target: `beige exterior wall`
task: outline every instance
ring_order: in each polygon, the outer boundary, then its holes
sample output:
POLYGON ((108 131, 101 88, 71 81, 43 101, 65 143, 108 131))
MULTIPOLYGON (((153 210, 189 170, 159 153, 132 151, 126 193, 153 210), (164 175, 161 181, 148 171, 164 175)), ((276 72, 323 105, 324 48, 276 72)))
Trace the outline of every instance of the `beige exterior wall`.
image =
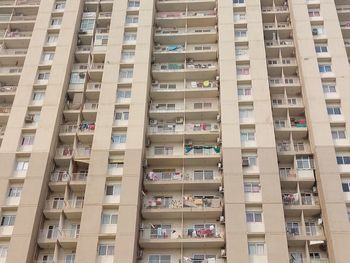
POLYGON ((349 156, 350 91, 349 48, 343 44, 350 32, 344 24, 350 17, 350 12, 343 14, 339 6, 345 3, 330 0, 275 2, 254 0, 239 1, 225 0, 145 0, 141 2, 124 0, 41 0, 15 0, 0 3, 1 29, 6 27, 0 51, 0 219, 0 263, 64 263, 115 263, 124 262, 147 263, 171 257, 170 263, 189 263, 185 259, 215 256, 215 263, 282 263, 296 259, 295 263, 345 263, 350 256, 347 246, 350 242, 349 193, 343 193, 342 183, 350 181, 350 169, 337 164, 337 155, 349 156), (341 105, 341 115, 334 120, 327 113, 327 105, 341 105), (321 88, 324 83, 336 83, 336 94, 326 96, 321 88), (28 113, 40 111, 40 120, 36 126, 27 124, 28 113), (345 129, 346 138, 336 142, 331 132, 340 127, 345 129), (33 103, 33 91, 45 91, 44 101, 33 103), (22 144, 24 134, 36 134, 33 145, 22 144), (17 171, 16 164, 22 160, 29 160, 28 171, 17 171), (95 20, 93 29, 81 28, 81 19, 95 20), (46 64, 42 61, 42 52, 54 52, 54 59, 46 64), (323 25, 325 34, 321 36, 312 35, 314 25, 323 25), (321 54, 315 52, 315 44, 326 43, 328 52, 321 54), (49 81, 38 82, 38 71, 50 72, 49 81), (320 74, 319 64, 331 64, 332 72, 320 74), (31 38, 12 38, 21 31, 33 33, 31 38), (112 145, 116 134, 126 136, 125 142, 112 145), (22 69, 21 74, 3 73, 9 67, 22 69), (57 44, 47 44, 48 35, 58 35, 57 44), (300 167, 300 158, 310 158, 310 167, 300 167), (126 119, 116 121, 116 112, 128 112, 126 119), (3 92, 2 87, 17 86, 14 94, 3 92), (7 55, 16 48, 25 48, 27 53, 7 55), (244 131, 253 131, 253 139, 244 141, 244 131), (306 116, 306 125, 297 126, 295 120, 306 116), (21 187, 20 198, 11 196, 15 187, 21 187), (132 69, 132 77, 121 78, 121 72, 132 69), (92 123, 89 131, 81 130, 80 123, 92 123), (15 215, 14 225, 6 225, 8 215, 15 215), (253 108, 252 115, 243 120, 244 110, 253 108), (6 103, 12 104, 10 113, 2 112, 6 103), (52 20, 62 17, 61 25, 52 25, 52 20), (54 10, 57 3, 64 3, 64 10, 54 10), (73 107, 77 97, 81 98, 78 109, 73 107), (71 72, 78 72, 76 84, 71 76, 71 72), (253 211, 256 222, 247 222, 253 211), (112 184, 118 193, 109 194, 112 184), (5 19, 10 9, 14 18, 5 19), (309 17, 310 10, 321 14, 309 17), (115 165, 116 173, 111 173, 111 164, 115 165), (110 160, 117 158, 118 165, 110 160))

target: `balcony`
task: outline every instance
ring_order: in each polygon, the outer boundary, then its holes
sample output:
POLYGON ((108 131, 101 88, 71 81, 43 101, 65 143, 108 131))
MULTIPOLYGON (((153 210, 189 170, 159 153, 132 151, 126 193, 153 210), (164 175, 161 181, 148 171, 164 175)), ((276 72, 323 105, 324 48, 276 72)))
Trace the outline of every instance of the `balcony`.
POLYGON ((8 116, 11 110, 12 105, 10 104, 0 104, 0 117, 3 116, 8 116))
POLYGON ((0 70, 0 76, 3 75, 20 75, 22 71, 22 67, 1 67, 0 70))
POLYGON ((219 91, 218 82, 214 80, 206 80, 202 81, 193 81, 185 83, 181 82, 162 82, 154 81, 151 88, 152 98, 157 99, 167 99, 170 92, 173 97, 180 98, 184 97, 184 93, 189 97, 194 97, 198 98, 203 97, 216 97, 219 95, 219 91))
POLYGON ((306 194, 302 193, 300 194, 296 192, 291 192, 287 193, 283 193, 282 196, 282 200, 284 205, 286 209, 291 209, 291 210, 295 209, 300 210, 298 209, 304 210, 308 209, 309 210, 314 210, 318 211, 320 209, 318 196, 315 196, 311 194, 306 194))
POLYGON ((152 74, 154 78, 163 81, 179 80, 184 78, 191 79, 215 79, 217 72, 217 62, 213 61, 207 62, 200 61, 200 62, 173 63, 157 63, 152 65, 152 74))
POLYGON ((186 46, 182 44, 176 44, 166 45, 156 44, 153 51, 153 55, 155 56, 156 61, 164 61, 170 54, 172 59, 179 61, 183 60, 184 61, 186 57, 190 57, 195 60, 215 60, 217 56, 217 44, 187 44, 186 46))
POLYGON ((275 108, 302 108, 304 107, 303 100, 301 97, 288 97, 290 98, 283 96, 274 96, 274 94, 271 98, 272 102, 272 107, 275 108))
POLYGON ((6 38, 12 39, 13 38, 31 38, 32 34, 32 32, 28 31, 29 32, 21 31, 7 31, 5 37, 6 38))
POLYGON ((315 180, 314 172, 313 169, 306 169, 280 168, 279 173, 281 182, 287 182, 292 181, 290 182, 299 181, 307 181, 314 182, 315 180))
POLYGON ((202 11, 194 11, 162 12, 158 12, 156 16, 157 25, 165 27, 169 27, 173 26, 180 27, 188 26, 192 27, 197 26, 212 26, 216 24, 216 10, 204 10, 202 11))
POLYGON ((279 78, 269 77, 269 81, 270 87, 289 87, 300 86, 300 83, 299 78, 295 77, 291 77, 279 78))
POLYGON ((289 12, 288 5, 283 5, 285 6, 273 6, 275 7, 271 6, 265 7, 265 6, 261 9, 263 14, 278 13, 287 13, 289 12))
POLYGON ((15 4, 20 5, 40 5, 40 0, 17 0, 17 3, 15 4))
POLYGON ((77 148, 74 153, 74 158, 77 159, 89 159, 91 154, 91 145, 86 145, 88 146, 81 146, 77 147, 77 148))
POLYGON ((294 43, 292 39, 282 39, 278 40, 269 40, 265 41, 265 47, 268 48, 294 48, 294 43))
POLYGON ((286 231, 288 239, 299 240, 310 240, 325 239, 324 234, 323 227, 317 224, 301 226, 301 222, 298 226, 288 226, 288 222, 286 225, 287 225, 286 231))
POLYGON ((288 141, 277 141, 277 150, 278 154, 285 155, 292 155, 294 156, 296 154, 311 154, 311 149, 309 144, 308 141, 298 141, 294 142, 288 141))
POLYGON ((290 30, 291 28, 291 24, 288 22, 277 22, 273 23, 265 23, 263 24, 264 30, 281 30, 285 29, 290 30))
POLYGON ((0 55, 1 57, 5 57, 6 55, 6 57, 15 56, 15 57, 20 56, 25 56, 27 53, 27 49, 9 49, 4 48, 0 49, 0 55))
MULTIPOLYGON (((166 228, 162 227, 156 228, 149 228, 141 229, 140 238, 140 245, 144 248, 179 248, 182 246, 186 248, 200 247, 205 245, 207 247, 216 248, 224 245, 224 228, 215 224, 205 224, 203 228, 198 227, 184 226, 179 225, 167 224, 166 228)), ((157 224, 152 226, 158 226, 157 224)))
POLYGON ((164 28, 158 27, 155 32, 154 39, 156 43, 171 44, 175 42, 178 43, 183 43, 187 40, 188 43, 215 43, 217 39, 217 27, 190 27, 186 28, 182 27, 178 28, 174 27, 164 28))
POLYGON ((156 196, 146 196, 144 200, 144 206, 142 212, 143 218, 158 218, 161 214, 163 218, 179 218, 183 215, 184 216, 194 216, 198 217, 205 216, 219 217, 222 213, 223 206, 223 202, 222 198, 218 196, 214 196, 211 198, 196 196, 189 194, 182 195, 184 196, 179 195, 176 197, 167 198, 156 196))
POLYGON ((0 97, 3 94, 15 93, 17 89, 17 86, 0 86, 0 97))
POLYGON ((173 190, 181 190, 183 186, 184 189, 199 190, 207 189, 216 190, 221 186, 222 182, 222 176, 219 171, 216 171, 208 169, 208 170, 201 173, 193 171, 187 171, 183 172, 179 170, 180 171, 151 171, 147 172, 144 178, 144 187, 149 191, 153 191, 163 189, 165 188, 173 190))

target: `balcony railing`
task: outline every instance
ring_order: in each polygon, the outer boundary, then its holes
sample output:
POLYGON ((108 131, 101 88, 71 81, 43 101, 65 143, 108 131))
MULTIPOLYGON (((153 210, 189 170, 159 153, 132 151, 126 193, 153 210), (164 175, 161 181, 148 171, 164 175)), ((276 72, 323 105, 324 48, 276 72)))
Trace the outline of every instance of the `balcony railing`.
POLYGON ((2 48, 1 50, 0 48, 0 55, 23 55, 27 54, 27 49, 6 49, 2 48))
POLYGON ((195 11, 189 12, 184 12, 186 11, 180 12, 158 12, 157 14, 157 18, 159 19, 170 18, 174 19, 175 18, 186 18, 201 17, 212 16, 216 16, 216 11, 214 10, 209 10, 207 11, 199 11, 193 12, 195 11))
POLYGON ((217 67, 217 63, 215 62, 194 62, 192 63, 161 63, 153 64, 152 69, 154 71, 164 71, 169 72, 187 70, 201 70, 216 69, 217 67))
MULTIPOLYGON (((216 81, 206 80, 204 81, 192 81, 186 84, 185 87, 187 89, 193 89, 204 90, 207 88, 218 88, 218 82, 216 81)), ((152 90, 155 91, 182 91, 184 90, 184 86, 182 85, 178 85, 170 83, 156 83, 152 84, 152 90)))
POLYGON ((204 28, 198 27, 190 27, 188 28, 157 28, 155 34, 158 35, 168 35, 187 34, 192 34, 211 33, 216 33, 217 31, 218 30, 214 27, 202 27, 204 28))
POLYGON ((34 21, 36 20, 36 16, 34 15, 14 15, 11 17, 11 21, 34 21))
POLYGON ((201 176, 197 174, 191 173, 187 173, 183 174, 182 172, 156 172, 150 171, 152 172, 148 172, 145 176, 145 180, 148 182, 167 182, 171 181, 180 182, 186 181, 187 182, 203 182, 207 183, 214 182, 220 182, 222 178, 220 174, 216 172, 205 174, 203 173, 201 176))
POLYGON ((70 176, 68 172, 69 171, 56 171, 52 173, 50 179, 51 182, 68 182, 70 180, 70 176))
POLYGON ((306 236, 322 236, 324 232, 322 226, 316 225, 308 225, 302 226, 301 223, 297 226, 287 226, 286 229, 287 234, 289 237, 306 236))
POLYGON ((0 70, 0 74, 14 74, 21 73, 22 71, 22 67, 1 67, 0 70))
POLYGON ((300 196, 300 194, 298 193, 283 193, 282 196, 282 200, 284 205, 289 206, 294 206, 305 205, 312 206, 320 204, 317 196, 300 196))
POLYGON ((79 147, 75 150, 75 154, 74 154, 76 158, 89 158, 91 154, 91 146, 87 146, 89 147, 79 147))
POLYGON ((0 93, 11 93, 16 91, 17 87, 18 86, 0 86, 0 93))
POLYGON ((17 0, 17 5, 38 5, 40 4, 40 0, 17 0))
POLYGON ((11 109, 11 106, 13 105, 9 105, 1 104, 0 107, 0 114, 6 114, 10 113, 11 109))
POLYGON ((267 47, 274 47, 289 46, 293 46, 294 44, 293 40, 289 39, 282 39, 280 40, 269 40, 265 41, 266 48, 267 47))
POLYGON ((78 127, 78 125, 74 124, 65 124, 67 125, 62 125, 60 128, 60 133, 75 133, 77 131, 78 127))
POLYGON ((194 197, 191 195, 185 195, 181 198, 174 198, 168 199, 170 198, 152 197, 146 197, 144 204, 144 209, 168 209, 185 208, 195 209, 218 208, 222 208, 223 205, 221 197, 207 198, 202 198, 194 197))
POLYGON ((9 31, 7 32, 5 37, 8 38, 17 38, 30 37, 32 36, 32 32, 25 32, 13 31, 9 31))
POLYGON ((62 147, 58 147, 56 151, 56 157, 72 157, 73 153, 73 147, 71 146, 66 146, 62 147))
POLYGON ((262 7, 262 12, 265 13, 283 12, 289 11, 288 10, 288 6, 286 5, 284 6, 274 6, 262 7))
POLYGON ((97 110, 98 108, 98 103, 96 102, 86 102, 84 105, 84 110, 97 110))
POLYGON ((217 145, 185 145, 184 154, 187 155, 199 156, 212 155, 216 155, 220 154, 221 150, 221 147, 217 145))

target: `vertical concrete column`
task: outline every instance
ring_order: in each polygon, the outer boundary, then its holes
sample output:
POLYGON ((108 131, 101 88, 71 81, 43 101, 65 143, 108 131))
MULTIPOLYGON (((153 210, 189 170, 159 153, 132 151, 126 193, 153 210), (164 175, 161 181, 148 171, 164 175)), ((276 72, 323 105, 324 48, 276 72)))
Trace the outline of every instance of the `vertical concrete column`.
MULTIPOLYGON (((290 7, 295 39, 301 72, 301 79, 303 83, 303 93, 306 106, 306 112, 309 130, 311 146, 314 153, 316 169, 316 176, 322 211, 322 215, 327 239, 330 262, 339 263, 346 263, 350 257, 350 251, 347 246, 350 242, 350 226, 348 221, 346 208, 342 191, 340 176, 338 169, 334 147, 331 135, 330 124, 326 109, 325 99, 322 90, 322 84, 318 67, 317 57, 314 47, 314 42, 311 29, 307 6, 303 0, 295 0, 290 7)), ((329 19, 329 21, 325 21, 326 34, 328 39, 329 49, 332 59, 333 71, 335 75, 337 87, 339 91, 341 99, 348 102, 350 98, 350 92, 348 88, 349 78, 349 67, 343 66, 347 64, 346 54, 340 30, 334 2, 329 0, 321 0, 321 12, 325 19, 329 19)), ((345 117, 349 118, 349 108, 345 117)), ((344 108, 342 112, 347 112, 344 108)))
POLYGON ((249 0, 246 5, 248 29, 250 68, 250 73, 252 80, 252 88, 255 117, 255 124, 258 161, 260 173, 260 180, 262 192, 263 214, 263 218, 265 225, 265 240, 267 251, 268 262, 275 263, 285 262, 288 257, 288 248, 285 228, 284 215, 281 193, 281 189, 275 139, 269 87, 268 74, 266 64, 266 57, 260 0, 249 0))
POLYGON ((103 202, 108 165, 109 151, 111 140, 112 128, 114 120, 117 87, 119 76, 120 62, 123 40, 126 11, 127 9, 127 0, 120 1, 114 0, 106 56, 99 100, 99 105, 97 115, 93 141, 86 187, 84 204, 81 222, 81 228, 77 248, 76 259, 76 263, 94 262, 96 258, 97 254, 98 237, 100 232, 102 206, 103 202))
POLYGON ((225 203, 224 209, 225 213, 226 243, 227 262, 249 263, 247 244, 247 234, 245 212, 245 201, 243 187, 243 177, 240 132, 239 110, 238 103, 235 55, 234 30, 232 0, 220 0, 218 3, 218 18, 219 56, 220 78, 220 97, 221 119, 223 166, 223 176, 225 191, 224 199, 225 203))
POLYGON ((142 166, 144 154, 145 136, 148 106, 148 94, 151 81, 150 73, 151 67, 151 55, 153 43, 153 23, 155 8, 154 0, 140 1, 139 19, 137 39, 137 45, 135 53, 135 59, 129 120, 125 156, 123 180, 122 181, 121 200, 119 209, 120 213, 118 220, 118 227, 116 239, 116 252, 115 263, 136 262, 137 257, 138 239, 138 234, 140 215, 140 195, 143 172, 142 166))
MULTIPOLYGON (((41 218, 42 208, 44 204, 47 187, 45 187, 48 181, 51 162, 55 150, 55 146, 58 130, 59 117, 62 110, 64 98, 64 92, 68 82, 69 76, 69 66, 73 52, 72 45, 76 29, 76 18, 81 9, 80 6, 80 1, 72 0, 68 0, 66 5, 58 42, 55 53, 55 57, 51 68, 50 77, 46 90, 45 99, 42 108, 40 122, 36 131, 35 140, 31 154, 29 166, 26 177, 16 218, 15 228, 11 240, 7 260, 9 262, 32 262, 36 244, 37 232, 41 218)), ((8 139, 1 151, 11 152, 15 152, 18 144, 25 114, 29 103, 33 85, 36 77, 36 73, 46 39, 47 31, 53 7, 55 0, 50 0, 41 2, 32 40, 28 52, 27 58, 17 92, 23 92, 22 96, 16 96, 15 103, 15 111, 11 114, 9 124, 8 136, 15 135, 19 139, 8 139)), ((13 167, 13 156, 10 163, 13 167)), ((9 165, 5 163, 5 167, 9 165)))

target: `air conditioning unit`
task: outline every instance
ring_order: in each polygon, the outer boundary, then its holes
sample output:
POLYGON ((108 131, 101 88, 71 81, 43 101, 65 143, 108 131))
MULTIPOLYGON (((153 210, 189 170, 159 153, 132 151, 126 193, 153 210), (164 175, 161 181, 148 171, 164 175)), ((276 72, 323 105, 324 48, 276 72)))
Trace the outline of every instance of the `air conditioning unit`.
POLYGON ((225 223, 225 217, 224 216, 220 216, 219 218, 219 222, 223 224, 225 223))
POLYGON ((219 123, 221 120, 221 115, 219 113, 216 118, 219 123))
POLYGON ((318 29, 317 28, 313 28, 312 31, 312 35, 318 35, 318 29))
POLYGON ((220 256, 222 257, 226 257, 226 250, 225 249, 221 249, 220 252, 220 256))
POLYGON ((217 165, 218 169, 221 170, 223 169, 223 165, 222 162, 219 162, 217 165))
POLYGON ((247 157, 243 157, 242 160, 242 166, 245 167, 249 166, 249 159, 247 157))
POLYGON ((79 74, 80 79, 81 78, 85 78, 85 73, 81 72, 79 74))
POLYGON ((30 114, 27 114, 25 117, 25 123, 32 123, 34 120, 34 116, 30 114))
POLYGON ((176 124, 182 124, 184 121, 183 117, 177 117, 176 120, 176 124))
POLYGON ((158 121, 154 119, 150 119, 149 122, 151 125, 155 125, 159 122, 158 121))
POLYGON ((101 86, 101 84, 94 84, 94 88, 97 89, 99 89, 101 86))
POLYGON ((142 259, 143 257, 143 250, 141 249, 140 248, 137 252, 137 257, 138 259, 142 259))
POLYGON ((318 225, 322 225, 323 223, 323 222, 322 218, 318 218, 317 221, 317 222, 318 225))
POLYGON ((224 189, 223 186, 220 186, 218 189, 218 190, 222 195, 224 193, 224 189))

